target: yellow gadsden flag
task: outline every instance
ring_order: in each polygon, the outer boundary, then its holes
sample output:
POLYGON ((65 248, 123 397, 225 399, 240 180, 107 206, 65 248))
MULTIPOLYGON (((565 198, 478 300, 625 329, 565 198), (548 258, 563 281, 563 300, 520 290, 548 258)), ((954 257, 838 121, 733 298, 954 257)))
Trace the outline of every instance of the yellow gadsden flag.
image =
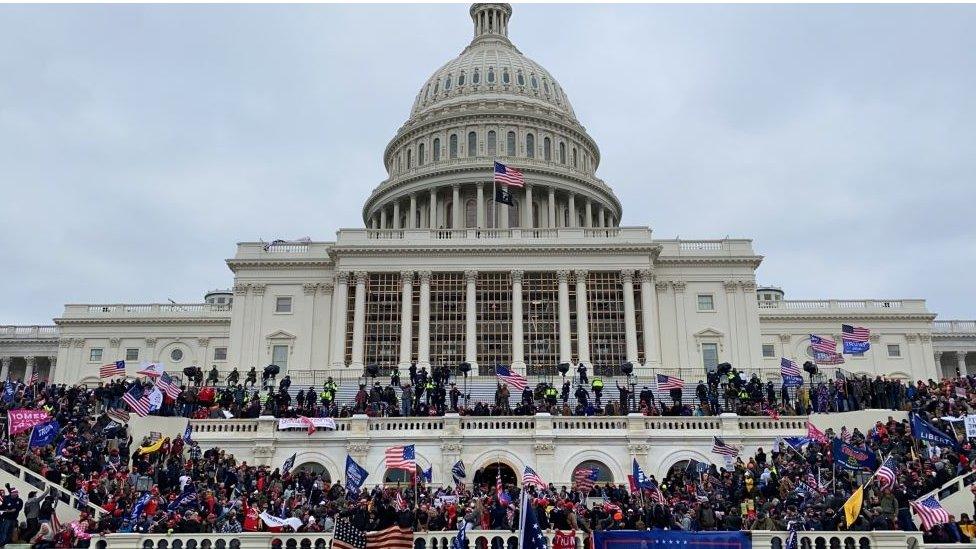
POLYGON ((161 438, 154 443, 147 446, 143 446, 138 449, 139 454, 147 454, 156 452, 160 450, 164 444, 170 440, 168 436, 164 438, 161 438))
POLYGON ((847 526, 850 527, 856 520, 860 513, 863 500, 863 487, 859 487, 851 496, 844 505, 844 509, 847 526))

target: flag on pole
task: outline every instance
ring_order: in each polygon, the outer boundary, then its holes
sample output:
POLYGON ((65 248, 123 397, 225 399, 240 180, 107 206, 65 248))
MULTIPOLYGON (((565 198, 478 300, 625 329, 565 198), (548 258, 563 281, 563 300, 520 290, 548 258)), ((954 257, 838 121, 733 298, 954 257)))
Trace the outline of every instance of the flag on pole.
POLYGON ((143 365, 143 369, 138 371, 137 370, 137 375, 142 375, 153 378, 159 377, 164 371, 164 367, 161 363, 151 362, 143 365))
POLYGON ((398 511, 404 511, 408 508, 408 504, 404 498, 403 499, 402 493, 398 490, 395 496, 394 500, 395 506, 398 511))
POLYGON ((150 408, 149 398, 148 394, 144 394, 141 388, 138 384, 134 384, 122 397, 122 401, 126 404, 140 417, 144 417, 149 414, 150 408))
POLYGON ((422 480, 427 483, 431 483, 432 481, 432 466, 427 469, 423 471, 422 470, 421 477, 422 475, 422 480))
POLYGON ((657 374, 656 379, 659 390, 683 389, 684 385, 684 380, 674 376, 661 374, 657 374))
POLYGON ((814 425, 807 419, 807 438, 815 442, 821 443, 825 443, 829 442, 826 434, 814 425))
POLYGON ((102 365, 99 370, 99 377, 103 379, 112 377, 116 375, 125 375, 125 360, 121 360, 110 364, 102 365))
POLYGON ((910 502, 910 506, 922 521, 923 529, 927 530, 931 529, 933 525, 949 523, 949 514, 940 504, 933 494, 923 500, 910 502))
POLYGON ((182 437, 184 441, 184 442, 188 443, 191 442, 192 432, 192 425, 188 420, 187 426, 182 437))
POLYGON ((458 460, 452 467, 452 475, 455 485, 462 485, 462 479, 466 479, 466 474, 465 467, 462 460, 458 460))
POLYGON ((860 513, 863 501, 863 487, 859 486, 843 506, 847 525, 849 527, 855 522, 860 513))
POLYGON ((458 531, 452 542, 451 549, 465 549, 466 541, 466 532, 468 525, 467 521, 462 518, 464 517, 459 517, 458 524, 458 531))
POLYGON ((870 347, 870 331, 868 328, 860 327, 844 324, 842 324, 842 333, 841 335, 844 353, 853 354, 859 354, 868 351, 870 347))
POLYGON ((385 453, 386 467, 392 469, 405 469, 414 474, 416 468, 415 445, 399 445, 388 448, 385 453))
POLYGON ((883 487, 890 486, 894 484, 896 480, 896 474, 895 469, 897 466, 894 456, 889 456, 882 464, 876 473, 879 483, 883 487))
POLYGON ((28 385, 33 385, 39 382, 39 375, 35 370, 31 375, 28 382, 28 385))
POLYGON ((739 455, 739 449, 735 447, 731 446, 724 442, 724 440, 716 436, 713 436, 713 446, 711 451, 717 454, 731 457, 735 457, 739 455))
POLYGON ((295 463, 297 456, 297 452, 291 456, 285 460, 286 461, 282 464, 281 471, 282 475, 286 474, 291 470, 295 463))
POLYGON ((524 187, 524 175, 521 170, 507 166, 497 161, 494 164, 494 183, 501 185, 506 185, 510 187, 524 187))
POLYGON ((346 466, 346 474, 345 472, 347 490, 354 492, 358 492, 368 476, 368 471, 359 465, 351 456, 347 455, 346 466))
POLYGON ((836 341, 829 337, 810 334, 810 342, 814 357, 814 361, 819 364, 830 365, 840 364, 844 363, 843 355, 836 352, 836 341))
POLYGON ((524 390, 528 385, 528 380, 523 376, 517 372, 511 370, 507 367, 500 365, 496 367, 496 375, 498 379, 507 384, 520 391, 524 390))
POLYGON ((803 385, 802 371, 796 362, 795 362, 784 357, 781 360, 781 373, 783 384, 787 387, 798 387, 803 385))
POLYGON ((499 187, 495 189, 495 196, 494 198, 496 202, 505 204, 513 207, 514 201, 511 192, 507 189, 503 187, 499 187))
POLYGON ((518 547, 521 549, 548 549, 547 539, 537 516, 534 506, 530 504, 527 491, 523 491, 520 508, 519 533, 518 547))
POLYGON ((580 468, 575 471, 573 478, 579 491, 587 492, 591 491, 595 486, 598 476, 598 471, 594 468, 580 468))
POLYGON ((334 535, 332 543, 332 549, 366 549, 367 540, 365 533, 351 524, 348 519, 341 519, 336 522, 334 529, 334 535))
POLYGON ((634 457, 632 464, 632 475, 636 484, 637 484, 638 488, 650 488, 653 486, 653 482, 648 477, 639 465, 638 461, 634 457))
POLYGON ((511 503, 511 498, 504 489, 504 488, 500 474, 500 467, 496 474, 496 496, 498 501, 500 505, 506 506, 511 503))
POLYGON ((542 489, 546 489, 547 485, 539 475, 530 467, 526 466, 523 475, 523 485, 533 485, 538 487, 542 489))
POLYGON ((158 376, 155 384, 157 388, 161 390, 172 399, 176 400, 182 392, 182 390, 176 380, 166 372, 164 372, 158 376))

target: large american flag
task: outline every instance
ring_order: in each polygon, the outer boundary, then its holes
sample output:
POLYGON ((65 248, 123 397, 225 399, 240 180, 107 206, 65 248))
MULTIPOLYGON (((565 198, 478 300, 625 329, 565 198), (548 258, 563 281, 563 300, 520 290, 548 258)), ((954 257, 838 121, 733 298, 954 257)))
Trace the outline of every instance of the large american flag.
POLYGON ((713 446, 711 451, 716 454, 734 457, 739 456, 739 449, 724 442, 725 441, 715 435, 713 438, 713 446))
POLYGON ((406 510, 409 506, 405 499, 400 491, 397 491, 395 496, 394 501, 395 506, 398 511, 402 511, 406 510))
POLYGON ((896 475, 895 468, 897 467, 895 457, 889 456, 878 469, 876 473, 879 483, 883 487, 889 486, 894 484, 896 480, 896 475))
POLYGON ((393 469, 405 469, 413 473, 416 469, 415 445, 400 445, 387 448, 385 455, 386 467, 393 469))
POLYGON ((575 471, 573 480, 574 480, 579 490, 585 492, 591 491, 595 486, 598 475, 597 469, 593 468, 580 468, 575 471))
POLYGON ((542 489, 546 489, 547 485, 537 473, 531 468, 526 465, 523 475, 523 485, 534 485, 542 489))
POLYGON ((685 381, 680 378, 668 375, 661 374, 657 374, 656 378, 659 390, 683 389, 685 381))
POLYGON ((122 425, 127 425, 130 416, 128 411, 120 409, 111 409, 106 412, 108 416, 111 420, 121 424, 122 425))
POLYGON ((802 376, 802 372, 800 368, 797 363, 784 357, 785 358, 781 358, 781 376, 802 376))
POLYGON ((933 494, 923 500, 910 502, 911 509, 920 517, 923 525, 923 529, 928 530, 935 525, 949 523, 949 514, 940 504, 933 494))
POLYGON ((512 187, 524 187, 524 175, 520 170, 510 167, 496 161, 494 164, 494 182, 498 184, 503 184, 512 187))
POLYGON ((828 337, 813 335, 815 334, 810 334, 810 342, 811 346, 815 352, 836 354, 836 341, 828 337))
POLYGON ((122 401, 128 405, 139 417, 144 417, 148 415, 150 406, 148 392, 143 392, 139 385, 134 385, 122 396, 122 401))
POLYGON ((177 399, 182 391, 175 379, 167 373, 163 372, 158 378, 156 382, 156 387, 162 391, 173 400, 177 399))
POLYGON ((340 519, 335 523, 332 545, 332 549, 365 549, 367 541, 366 536, 362 531, 355 527, 347 519, 340 519))
POLYGON ((870 331, 868 328, 860 327, 844 324, 842 324, 842 332, 841 336, 843 341, 862 342, 868 342, 870 337, 870 331))
POLYGON ((99 370, 99 374, 100 378, 108 378, 117 375, 125 375, 125 360, 121 360, 110 364, 102 365, 99 370))
MULTIPOLYGON (((413 549, 414 545, 413 539, 414 535, 413 530, 409 528, 402 528, 398 526, 393 526, 379 531, 371 531, 366 533, 366 546, 370 549, 413 549)), ((336 549, 334 541, 332 549, 336 549)))
POLYGON ((497 377, 505 383, 520 391, 524 390, 528 385, 528 380, 520 374, 511 370, 507 367, 499 365, 495 369, 497 377))

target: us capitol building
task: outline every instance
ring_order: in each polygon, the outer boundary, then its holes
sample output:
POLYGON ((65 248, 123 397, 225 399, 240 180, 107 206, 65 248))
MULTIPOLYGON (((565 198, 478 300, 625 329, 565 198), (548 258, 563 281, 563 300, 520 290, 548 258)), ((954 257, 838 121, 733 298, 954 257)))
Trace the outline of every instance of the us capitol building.
MULTIPOLYGON (((923 299, 787 300, 782 289, 758 286, 755 273, 762 260, 749 239, 657 240, 649 226, 622 226, 623 208, 611 185, 597 177, 601 151, 576 116, 565 90, 547 70, 521 53, 507 37, 512 8, 507 4, 476 4, 469 9, 474 28, 472 43, 422 84, 409 115, 382 153, 388 177, 377 185, 362 207, 364 228, 339 229, 333 241, 243 242, 226 262, 234 278, 231 290, 210 292, 201 304, 68 304, 52 326, 0 326, 1 375, 20 379, 35 372, 60 383, 97 383, 99 365, 125 359, 130 377, 147 361, 159 361, 172 373, 189 366, 245 371, 274 363, 291 376, 296 390, 331 376, 354 388, 366 365, 377 365, 381 372, 418 366, 471 364, 470 381, 494 385, 493 366, 502 363, 531 376, 554 375, 558 363, 583 364, 608 379, 629 361, 641 385, 658 372, 678 375, 693 385, 718 363, 728 362, 778 381, 780 357, 810 361, 809 333, 839 338, 841 322, 871 328, 871 350, 862 356, 846 356, 848 372, 913 379, 937 378, 966 370, 966 353, 976 350, 976 325, 970 321, 935 322, 923 299), (525 188, 511 188, 512 207, 493 201, 493 161, 523 170, 525 188)), ((461 454, 472 467, 499 458, 517 471, 529 462, 553 482, 566 481, 580 460, 601 460, 621 482, 631 455, 648 456, 647 430, 674 434, 692 428, 676 419, 631 417, 616 420, 536 418, 468 418, 402 419, 394 429, 422 431, 436 423, 429 447, 418 441, 418 461, 446 468, 461 454), (581 429, 602 438, 576 448, 558 444, 560 429, 579 435, 581 429), (481 429, 486 436, 474 445, 462 440, 481 429), (497 453, 499 429, 510 449, 497 453)), ((383 444, 370 419, 341 420, 344 442, 335 448, 306 449, 302 459, 315 461, 339 477, 346 451, 376 468, 382 461, 383 444)), ((224 440, 228 450, 277 463, 292 452, 279 436, 308 446, 304 433, 276 433, 249 419, 245 441, 215 425, 198 436, 224 440)), ((768 444, 774 430, 741 419, 695 418, 701 430, 701 450, 659 449, 649 470, 657 475, 677 459, 714 459, 706 451, 715 428, 735 442, 737 433, 754 432, 757 445, 768 444)))

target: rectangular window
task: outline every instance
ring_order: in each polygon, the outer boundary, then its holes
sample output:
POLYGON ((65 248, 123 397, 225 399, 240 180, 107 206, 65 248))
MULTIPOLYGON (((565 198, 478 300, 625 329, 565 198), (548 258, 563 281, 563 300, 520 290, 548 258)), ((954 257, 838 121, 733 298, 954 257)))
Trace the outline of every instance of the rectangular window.
POLYGON ((288 359, 288 351, 289 349, 287 345, 274 345, 272 349, 272 364, 278 365, 282 372, 286 370, 288 359))
POLYGON ((99 362, 102 360, 103 350, 100 348, 91 348, 90 351, 90 362, 99 362))
POLYGON ((400 345, 402 302, 402 287, 399 273, 370 273, 366 282, 365 316, 364 321, 364 359, 366 364, 378 364, 384 376, 397 367, 400 345))
POLYGON ((775 348, 773 344, 762 344, 762 356, 765 358, 771 358, 775 357, 775 348))
POLYGON ((476 285, 476 328, 478 336, 477 341, 477 359, 483 373, 493 374, 496 364, 507 365, 511 364, 512 288, 509 272, 489 272, 479 273, 476 285))
POLYGON ((896 344, 888 344, 887 347, 889 357, 901 357, 900 345, 896 344))
POLYGON ((716 369, 718 362, 718 343, 702 343, 701 346, 703 365, 706 371, 713 371, 716 369))
POLYGON ((292 297, 276 297, 275 313, 292 313, 292 297))
POLYGON ((714 311, 714 300, 713 295, 709 294, 699 294, 697 297, 697 303, 698 311, 714 311))
POLYGON ((125 361, 139 361, 139 348, 127 348, 125 354, 125 361))
POLYGON ((226 361, 227 357, 227 347, 215 347, 214 350, 213 361, 226 361))

